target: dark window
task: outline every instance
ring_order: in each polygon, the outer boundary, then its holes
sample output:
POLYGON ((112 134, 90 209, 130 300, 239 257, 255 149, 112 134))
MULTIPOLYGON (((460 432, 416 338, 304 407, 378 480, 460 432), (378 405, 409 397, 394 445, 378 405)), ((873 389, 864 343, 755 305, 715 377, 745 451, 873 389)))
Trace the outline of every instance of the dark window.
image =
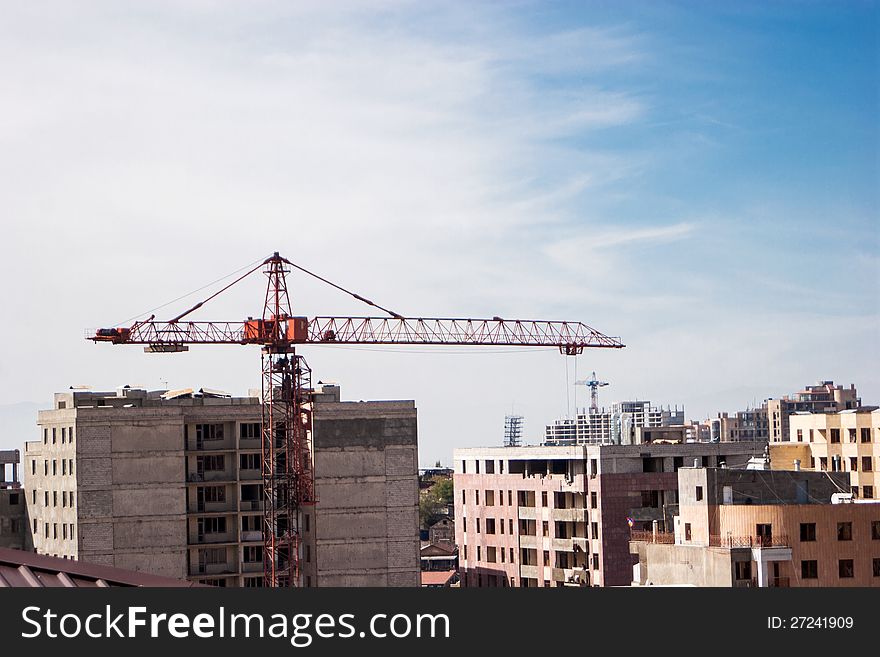
POLYGON ((703 499, 703 487, 701 486, 697 486, 696 489, 696 501, 702 501, 703 499))
POLYGON ((735 562, 735 576, 736 580, 750 580, 752 571, 751 566, 751 561, 744 561, 740 562, 735 562))
POLYGON ((837 522, 837 537, 839 541, 852 541, 852 522, 837 522))
POLYGON ((196 437, 197 441, 222 440, 223 438, 223 424, 196 424, 196 437))
POLYGON ((800 540, 805 542, 810 541, 816 541, 816 523, 800 523, 800 540))
POLYGON ((865 485, 863 488, 863 499, 873 499, 874 495, 873 496, 874 489, 873 491, 873 486, 869 485, 865 485))
POLYGON ((872 456, 862 456, 862 471, 867 472, 872 471, 872 456))
POLYGON ((9 504, 12 505, 18 505, 19 503, 19 494, 17 493, 11 493, 9 496, 9 504))
POLYGON ((840 559, 839 562, 839 578, 854 578, 854 561, 851 559, 840 559))
POLYGON ((221 486, 202 487, 204 499, 205 502, 225 502, 226 498, 225 491, 225 487, 221 486))
POLYGON ((260 423, 242 423, 240 426, 240 439, 253 439, 260 438, 261 434, 261 427, 260 423))
POLYGON ((880 577, 880 558, 873 558, 872 564, 873 568, 873 577, 880 577))
POLYGON ((840 443, 840 428, 831 428, 830 431, 830 443, 840 443))
POLYGON ((801 577, 804 579, 818 579, 818 562, 815 560, 803 560, 801 563, 801 577))
POLYGON ((880 521, 872 521, 871 526, 871 534, 872 540, 880 540, 880 521))
POLYGON ((221 471, 225 470, 225 460, 223 455, 211 455, 213 456, 198 457, 204 471, 221 471))
POLYGON ((216 533, 226 533, 226 517, 209 517, 207 518, 199 518, 197 523, 199 534, 216 533))
POLYGON ((871 443, 871 428, 861 428, 860 432, 861 438, 861 443, 871 443))
POLYGON ((659 508, 659 491, 655 490, 650 490, 648 491, 641 491, 641 506, 647 508, 659 508))
POLYGON ((687 541, 692 541, 691 523, 685 523, 685 540, 687 541))
POLYGON ((590 504, 591 508, 596 509, 597 507, 597 494, 595 491, 590 493, 590 504))
POLYGON ((240 454, 240 470, 261 470, 261 454, 251 453, 249 454, 240 454))

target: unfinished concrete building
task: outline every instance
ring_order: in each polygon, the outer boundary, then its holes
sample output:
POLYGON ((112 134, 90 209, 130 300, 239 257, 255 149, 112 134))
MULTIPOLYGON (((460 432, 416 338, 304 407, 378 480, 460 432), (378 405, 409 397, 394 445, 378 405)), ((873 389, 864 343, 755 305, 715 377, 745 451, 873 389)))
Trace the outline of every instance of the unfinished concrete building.
POLYGON ((630 529, 650 529, 655 521, 671 532, 673 519, 678 510, 678 470, 684 466, 745 466, 751 457, 761 453, 765 446, 742 443, 686 443, 680 444, 545 446, 514 448, 471 448, 454 450, 455 475, 456 537, 462 586, 618 586, 631 584, 633 559, 629 552, 630 529))
MULTIPOLYGON (((258 587, 263 585, 262 492, 260 437, 261 406, 257 397, 234 398, 211 391, 150 392, 124 387, 111 394, 76 390, 55 395, 54 409, 39 412, 40 440, 25 445, 25 494, 30 517, 29 535, 37 552, 220 586, 258 587)), ((302 565, 304 586, 419 586, 417 490, 416 408, 412 401, 374 402, 340 402, 339 387, 327 385, 315 394, 314 447, 316 504, 302 510, 302 565)))
POLYGON ((0 547, 22 549, 26 548, 26 527, 27 521, 24 494, 21 488, 18 469, 20 460, 20 453, 18 449, 0 451, 0 467, 2 471, 0 478, 0 547))
POLYGON ((655 428, 685 425, 684 407, 654 407, 650 401, 624 401, 612 404, 610 410, 595 408, 585 408, 578 413, 576 419, 566 418, 558 419, 545 427, 544 445, 557 446, 589 444, 635 444, 638 440, 637 431, 641 428, 655 428))

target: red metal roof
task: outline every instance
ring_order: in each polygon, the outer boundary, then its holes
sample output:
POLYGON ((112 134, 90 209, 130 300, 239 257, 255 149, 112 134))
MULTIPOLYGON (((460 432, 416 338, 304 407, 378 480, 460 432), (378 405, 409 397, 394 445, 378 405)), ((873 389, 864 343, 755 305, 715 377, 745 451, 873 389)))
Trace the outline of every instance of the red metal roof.
POLYGON ((5 548, 0 548, 0 587, 170 587, 191 587, 200 585, 184 580, 165 577, 139 572, 48 556, 20 550, 5 548))
POLYGON ((421 586, 445 586, 454 576, 456 572, 455 570, 451 570, 447 571, 421 571, 421 586))

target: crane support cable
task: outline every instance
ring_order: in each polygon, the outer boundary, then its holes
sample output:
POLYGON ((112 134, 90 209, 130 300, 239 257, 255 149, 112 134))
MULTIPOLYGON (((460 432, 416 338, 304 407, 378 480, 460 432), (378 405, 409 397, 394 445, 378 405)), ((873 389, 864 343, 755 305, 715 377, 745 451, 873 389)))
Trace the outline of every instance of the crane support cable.
POLYGON ((189 309, 169 321, 169 323, 175 323, 187 315, 193 312, 217 296, 253 273, 265 263, 261 262, 260 263, 235 280, 213 294, 203 301, 199 302, 189 309))
POLYGON ((253 266, 261 264, 265 261, 265 258, 261 258, 200 287, 165 303, 146 311, 137 314, 114 324, 114 326, 124 326, 129 322, 149 313, 153 313, 156 311, 182 300, 210 287, 234 275, 243 270, 253 266))
POLYGON ((349 295, 362 302, 379 309, 387 313, 392 317, 398 319, 403 319, 403 316, 393 311, 383 307, 378 304, 338 285, 288 260, 287 262, 293 267, 341 291, 349 295))

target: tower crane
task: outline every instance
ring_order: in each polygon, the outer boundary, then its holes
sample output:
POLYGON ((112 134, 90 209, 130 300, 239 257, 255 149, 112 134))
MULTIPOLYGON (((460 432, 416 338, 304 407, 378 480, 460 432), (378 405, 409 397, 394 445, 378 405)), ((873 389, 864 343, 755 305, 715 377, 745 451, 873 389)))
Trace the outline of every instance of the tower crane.
POLYGON ((89 340, 114 344, 143 344, 146 352, 161 353, 185 351, 194 344, 260 345, 262 352, 261 471, 263 486, 263 505, 264 585, 272 587, 301 586, 300 522, 303 508, 315 504, 312 444, 312 402, 311 371, 303 356, 297 352, 298 345, 471 345, 556 347, 567 356, 581 354, 585 348, 622 348, 625 344, 580 322, 493 319, 412 318, 395 313, 308 270, 275 253, 214 294, 167 321, 157 321, 154 314, 129 326, 98 329, 86 335, 89 340), (285 274, 295 268, 389 315, 380 317, 294 316, 285 274), (195 310, 261 268, 268 279, 260 317, 236 321, 183 321, 195 310))
POLYGON ((593 413, 598 412, 598 388, 608 386, 610 382, 601 381, 597 379, 596 372, 593 371, 590 378, 582 381, 577 381, 574 385, 584 385, 590 389, 591 403, 590 408, 593 413))

